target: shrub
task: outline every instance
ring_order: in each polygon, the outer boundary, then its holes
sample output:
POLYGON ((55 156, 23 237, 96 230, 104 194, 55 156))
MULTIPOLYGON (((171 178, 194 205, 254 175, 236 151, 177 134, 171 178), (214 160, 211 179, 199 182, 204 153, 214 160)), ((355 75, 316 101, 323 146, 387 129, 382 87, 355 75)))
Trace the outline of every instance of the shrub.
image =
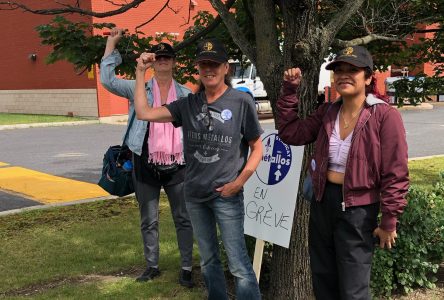
POLYGON ((436 280, 435 274, 444 258, 444 173, 442 173, 440 182, 435 185, 432 190, 428 191, 412 186, 407 197, 408 205, 399 220, 398 237, 395 247, 390 251, 377 248, 373 260, 371 285, 374 296, 381 297, 390 297, 393 291, 410 292, 414 288, 419 287, 434 288, 436 280))

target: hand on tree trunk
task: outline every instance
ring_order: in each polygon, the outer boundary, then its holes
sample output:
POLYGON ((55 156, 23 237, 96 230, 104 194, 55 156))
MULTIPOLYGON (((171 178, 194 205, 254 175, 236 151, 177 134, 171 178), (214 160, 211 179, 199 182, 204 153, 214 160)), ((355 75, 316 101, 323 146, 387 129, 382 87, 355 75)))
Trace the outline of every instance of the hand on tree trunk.
POLYGON ((290 68, 284 72, 284 81, 286 81, 293 85, 297 85, 296 86, 300 84, 302 76, 301 70, 298 68, 290 68))

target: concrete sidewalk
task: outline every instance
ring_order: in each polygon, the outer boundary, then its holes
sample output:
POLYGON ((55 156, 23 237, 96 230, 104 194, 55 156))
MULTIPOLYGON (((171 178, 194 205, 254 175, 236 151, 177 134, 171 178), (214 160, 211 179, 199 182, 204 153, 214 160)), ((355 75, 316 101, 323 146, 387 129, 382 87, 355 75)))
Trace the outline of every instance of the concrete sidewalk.
MULTIPOLYGON (((46 127, 71 126, 85 125, 94 124, 100 124, 123 125, 127 126, 128 115, 120 115, 118 116, 106 117, 95 120, 76 121, 70 122, 60 122, 38 123, 21 124, 5 125, 0 125, 0 130, 21 129, 29 128, 46 127)), ((259 119, 261 123, 270 123, 274 122, 272 114, 260 114, 259 119)))
POLYGON ((79 125, 96 124, 100 123, 100 121, 98 120, 87 120, 83 121, 62 122, 37 123, 20 124, 6 125, 0 125, 0 130, 17 129, 33 128, 38 127, 47 127, 68 126, 75 126, 79 125))

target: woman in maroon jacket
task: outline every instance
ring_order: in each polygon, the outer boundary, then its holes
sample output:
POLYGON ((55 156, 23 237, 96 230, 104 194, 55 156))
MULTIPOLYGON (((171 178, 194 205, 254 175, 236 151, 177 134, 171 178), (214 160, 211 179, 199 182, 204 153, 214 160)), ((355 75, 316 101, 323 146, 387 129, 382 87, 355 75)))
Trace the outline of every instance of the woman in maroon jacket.
POLYGON ((379 246, 390 248, 395 244, 397 218, 402 212, 406 204, 405 196, 408 190, 407 146, 404 126, 399 112, 381 99, 376 88, 376 80, 373 73, 373 61, 369 52, 363 47, 356 46, 343 49, 326 68, 334 71, 334 87, 341 96, 338 101, 321 105, 313 114, 304 119, 298 117, 298 100, 296 96, 297 88, 301 80, 301 71, 297 68, 290 69, 285 72, 282 93, 277 103, 279 136, 285 142, 292 145, 303 145, 315 142, 315 152, 309 166, 313 187, 309 231, 309 248, 314 291, 317 299, 371 299, 369 285, 375 238, 379 239, 379 246), (380 210, 382 214, 381 223, 377 225, 377 216, 380 210))

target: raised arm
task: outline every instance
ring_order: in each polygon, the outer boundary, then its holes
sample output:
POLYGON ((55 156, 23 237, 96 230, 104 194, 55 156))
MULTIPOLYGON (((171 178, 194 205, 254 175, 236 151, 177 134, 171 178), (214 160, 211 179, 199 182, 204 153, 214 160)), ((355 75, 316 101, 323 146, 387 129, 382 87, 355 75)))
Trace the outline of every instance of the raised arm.
POLYGON ((153 108, 148 105, 147 97, 145 87, 145 74, 147 69, 151 66, 153 61, 155 61, 155 53, 147 53, 143 52, 137 60, 136 75, 136 80, 134 96, 135 104, 136 115, 139 120, 144 120, 152 122, 170 122, 174 120, 169 110, 165 107, 159 107, 153 108))
POLYGON ((110 32, 110 34, 107 39, 106 48, 105 47, 104 57, 106 57, 111 54, 122 37, 123 35, 124 30, 120 28, 113 28, 110 32))
POLYGON ((100 80, 105 89, 114 94, 127 99, 130 101, 133 101, 133 95, 135 80, 128 80, 117 78, 115 74, 115 68, 122 63, 122 59, 116 47, 122 36, 123 29, 115 28, 111 30, 110 35, 107 40, 105 52, 100 65, 100 80))
POLYGON ((304 119, 299 118, 298 109, 299 100, 297 96, 297 90, 301 81, 302 75, 299 68, 292 68, 285 71, 283 84, 280 96, 276 104, 277 112, 278 135, 284 142, 290 145, 304 145, 314 142, 322 125, 322 119, 326 111, 325 106, 318 109, 311 115, 304 119))

